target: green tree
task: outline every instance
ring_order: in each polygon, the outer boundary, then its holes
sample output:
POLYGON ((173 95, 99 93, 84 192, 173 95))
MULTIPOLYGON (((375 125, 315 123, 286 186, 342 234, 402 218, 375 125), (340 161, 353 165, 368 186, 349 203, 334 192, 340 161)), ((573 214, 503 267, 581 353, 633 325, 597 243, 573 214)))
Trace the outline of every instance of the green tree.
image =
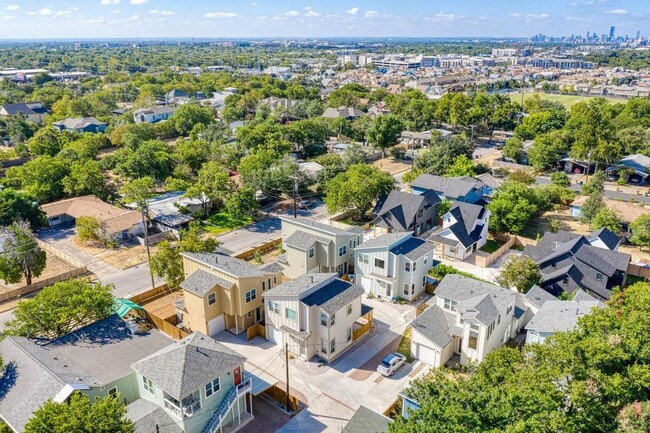
POLYGON ((40 433, 46 431, 52 433, 65 433, 69 432, 84 433, 134 433, 135 429, 131 420, 126 417, 126 408, 119 399, 112 396, 107 396, 91 402, 87 395, 79 393, 73 393, 68 402, 58 403, 49 400, 39 408, 25 426, 25 433, 40 433))
POLYGON ((456 158, 451 166, 447 168, 444 175, 447 177, 468 176, 475 176, 475 167, 473 161, 465 155, 461 155, 456 158))
POLYGON ((555 172, 551 174, 551 180, 552 184, 557 185, 564 187, 568 187, 571 185, 571 181, 567 174, 563 172, 555 172))
POLYGON ((259 204, 255 197, 255 191, 250 187, 245 186, 238 189, 228 197, 225 204, 226 210, 233 218, 241 218, 248 215, 254 215, 257 211, 259 207, 259 204))
POLYGON ((430 147, 417 158, 414 162, 414 167, 421 172, 436 175, 443 175, 448 168, 453 164, 457 157, 464 155, 471 160, 474 149, 474 146, 468 138, 460 135, 453 136, 449 142, 442 139, 438 133, 434 132, 432 138, 430 147))
POLYGON ((519 255, 511 254, 501 267, 500 273, 496 280, 499 285, 506 288, 515 288, 521 293, 527 293, 534 285, 539 284, 541 278, 541 274, 539 266, 533 259, 525 255, 519 255))
POLYGON ((43 155, 56 156, 62 148, 61 136, 60 133, 51 127, 44 127, 37 131, 33 137, 29 139, 27 146, 32 154, 39 155, 43 155))
POLYGON ((403 130, 403 126, 399 119, 390 115, 375 117, 371 126, 366 133, 368 143, 377 148, 381 149, 382 153, 382 158, 385 157, 385 149, 395 145, 398 141, 403 130))
POLYGON ((555 131, 537 136, 532 146, 528 151, 529 163, 538 170, 543 171, 552 167, 568 150, 567 140, 563 131, 555 131))
POLYGON ((214 161, 209 161, 199 170, 197 181, 187 190, 186 195, 189 197, 200 199, 203 203, 205 215, 209 215, 210 211, 209 201, 212 207, 220 207, 232 193, 234 189, 234 182, 230 179, 228 171, 218 163, 214 161))
POLYGON ((507 140, 503 149, 503 155, 508 158, 516 162, 518 162, 523 152, 523 142, 521 138, 515 136, 507 140))
POLYGON ((132 124, 126 124, 115 126, 110 132, 110 140, 114 146, 124 146, 135 149, 142 143, 156 139, 156 133, 154 125, 144 122, 140 123, 132 124))
POLYGON ((0 279, 2 279, 7 283, 18 283, 24 278, 27 285, 32 284, 32 278, 40 276, 46 265, 46 253, 39 246, 36 239, 31 230, 29 223, 19 220, 8 226, 0 227, 0 239, 2 239, 2 252, 0 252, 0 279))
POLYGON ((631 233, 630 242, 636 245, 646 247, 650 246, 650 215, 641 215, 634 221, 630 225, 630 229, 631 233))
POLYGON ((602 194, 598 192, 593 192, 587 199, 580 208, 580 219, 584 222, 590 224, 591 222, 599 212, 605 208, 602 194))
POLYGON ((496 191, 488 207, 491 213, 490 222, 490 229, 497 232, 504 233, 520 233, 537 210, 536 197, 534 191, 523 183, 508 181, 502 184, 496 191))
POLYGON ((87 279, 73 279, 59 282, 45 288, 34 297, 20 302, 14 311, 14 318, 6 324, 6 330, 7 334, 34 338, 55 339, 65 335, 80 327, 109 316, 112 312, 114 301, 111 285, 93 284, 87 279))
POLYGON ((355 217, 362 218, 372 206, 372 204, 382 196, 388 194, 394 187, 394 179, 388 174, 379 170, 373 166, 362 164, 352 166, 346 171, 336 176, 327 183, 326 188, 326 192, 325 203, 329 212, 334 213, 345 211, 350 211, 355 217))
POLYGON ((587 183, 583 186, 582 191, 582 195, 587 195, 598 194, 603 195, 605 190, 604 185, 606 178, 606 173, 602 170, 598 170, 588 179, 587 183))
POLYGON ((440 217, 444 215, 450 211, 452 206, 453 206, 453 201, 445 198, 439 203, 438 208, 438 214, 440 217))
POLYGON ((57 158, 45 155, 34 159, 22 166, 9 168, 6 172, 5 185, 11 187, 24 189, 27 193, 36 197, 43 202, 51 201, 61 197, 63 193, 62 179, 68 174, 69 168, 65 162, 57 158))
POLYGON ((71 165, 69 174, 64 177, 61 182, 66 193, 73 196, 77 196, 91 194, 96 195, 101 197, 105 196, 106 190, 105 178, 97 162, 93 160, 87 160, 82 162, 76 162, 71 165))
POLYGON ((620 216, 615 210, 604 207, 599 210, 591 220, 590 223, 590 228, 593 230, 598 230, 602 228, 606 228, 615 233, 620 234, 623 232, 623 222, 620 216))
POLYGON ((36 198, 24 193, 18 192, 10 188, 0 190, 0 226, 6 226, 18 220, 24 220, 29 222, 33 229, 45 224, 45 218, 43 212, 38 208, 36 198))
POLYGON ((190 133, 190 132, 195 125, 200 124, 207 126, 215 121, 215 115, 214 110, 210 107, 203 107, 197 104, 189 103, 180 106, 174 113, 169 120, 175 126, 176 130, 180 136, 185 136, 190 133))

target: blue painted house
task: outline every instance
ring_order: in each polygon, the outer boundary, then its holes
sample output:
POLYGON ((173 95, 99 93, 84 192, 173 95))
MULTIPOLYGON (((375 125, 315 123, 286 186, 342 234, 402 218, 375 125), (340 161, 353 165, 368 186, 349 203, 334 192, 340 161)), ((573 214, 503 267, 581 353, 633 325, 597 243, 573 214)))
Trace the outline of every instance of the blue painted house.
POLYGON ((467 203, 477 204, 482 202, 486 187, 485 183, 480 180, 468 176, 454 177, 444 177, 427 174, 422 174, 415 179, 411 185, 413 194, 423 194, 429 191, 434 191, 442 199, 454 200, 467 203))
POLYGON ((83 118, 67 118, 61 121, 52 123, 52 126, 61 131, 67 130, 82 133, 88 132, 93 133, 104 133, 108 125, 106 123, 100 121, 94 117, 85 117, 83 118))

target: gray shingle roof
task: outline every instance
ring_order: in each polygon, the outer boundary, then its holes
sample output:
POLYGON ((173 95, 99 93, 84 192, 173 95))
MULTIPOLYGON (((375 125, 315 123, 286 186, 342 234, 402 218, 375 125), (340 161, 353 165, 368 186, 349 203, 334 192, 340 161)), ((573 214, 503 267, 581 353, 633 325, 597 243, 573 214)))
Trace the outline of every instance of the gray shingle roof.
POLYGON ((94 125, 98 126, 102 125, 106 125, 106 123, 100 121, 94 117, 86 117, 82 118, 69 118, 53 123, 55 125, 62 126, 67 129, 75 129, 84 128, 90 125, 94 125))
POLYGON ((145 399, 138 399, 126 406, 126 416, 133 422, 136 433, 183 433, 183 430, 169 414, 161 407, 145 399))
POLYGON ((361 405, 344 428, 343 429, 343 433, 384 433, 388 431, 388 426, 392 421, 391 419, 366 407, 367 406, 361 405))
POLYGON ((46 114, 47 110, 41 103, 37 102, 31 102, 33 103, 28 103, 6 104, 1 106, 1 108, 4 108, 8 115, 22 114, 26 116, 37 114, 46 114))
POLYGON ((246 358, 200 332, 196 332, 144 359, 133 364, 133 369, 154 382, 158 386, 173 397, 180 401, 213 379, 226 373, 243 364, 246 358))
POLYGON ((409 193, 397 190, 393 190, 380 204, 379 209, 375 211, 378 217, 376 221, 393 229, 401 231, 407 231, 411 229, 415 221, 415 218, 419 210, 427 208, 440 202, 440 198, 432 191, 421 195, 409 193))
POLYGON ((587 236, 589 240, 590 239, 597 238, 601 240, 610 250, 614 250, 619 243, 621 242, 621 238, 607 228, 602 228, 591 233, 587 236))
POLYGON ((432 242, 428 242, 424 240, 419 238, 412 237, 407 240, 392 248, 391 248, 390 252, 396 255, 402 255, 411 260, 415 260, 434 250, 435 246, 432 242))
POLYGON ((198 253, 182 252, 181 255, 236 277, 244 278, 249 277, 264 276, 265 274, 256 267, 249 263, 240 259, 229 256, 225 254, 217 253, 198 253))
POLYGON ((315 229, 323 232, 328 234, 337 235, 352 235, 359 234, 359 227, 353 226, 347 229, 342 229, 325 224, 309 218, 298 216, 300 217, 295 218, 285 217, 279 217, 283 222, 285 221, 289 223, 301 225, 315 229))
POLYGON ((422 313, 415 319, 411 323, 412 328, 437 346, 442 349, 452 342, 454 338, 450 331, 448 322, 444 312, 441 308, 434 304, 432 304, 422 313))
POLYGON ((337 278, 320 288, 311 294, 302 299, 303 303, 308 306, 318 305, 324 311, 329 314, 334 313, 357 298, 363 295, 364 291, 363 288, 351 283, 337 278))
POLYGON ((311 332, 307 331, 302 331, 292 328, 285 324, 284 324, 280 326, 280 330, 288 334, 303 340, 307 338, 311 335, 311 332))
POLYGON ((576 326, 577 322, 580 317, 590 313, 592 309, 596 307, 601 308, 605 305, 597 300, 565 301, 556 300, 544 302, 544 304, 527 325, 526 329, 533 330, 539 332, 559 332, 571 330, 576 326))
POLYGON ((311 247, 317 242, 321 242, 325 244, 331 242, 327 239, 311 233, 305 232, 301 230, 297 230, 289 236, 284 240, 285 245, 305 251, 311 247))
POLYGON ((394 232, 390 233, 387 233, 367 240, 354 249, 374 248, 389 247, 395 243, 405 238, 409 238, 413 235, 411 233, 403 232, 394 232))
POLYGON ((218 285, 224 288, 229 289, 233 287, 235 284, 207 271, 199 269, 187 277, 180 285, 181 288, 202 297, 206 295, 211 290, 218 285))
POLYGON ((259 270, 266 273, 270 273, 274 274, 282 272, 284 268, 281 264, 276 261, 259 266, 259 270))
POLYGON ((287 281, 264 292, 263 296, 294 296, 299 295, 315 286, 323 283, 329 280, 332 280, 339 275, 335 273, 311 273, 302 275, 293 280, 287 281))
MULTIPOLYGON (((478 225, 475 230, 473 228, 476 221, 483 218, 486 211, 484 207, 474 204, 454 201, 452 206, 449 212, 457 222, 443 230, 449 229, 463 246, 467 248, 475 243, 479 241, 483 225, 478 225)), ((441 236, 438 232, 437 234, 433 236, 433 240, 438 241, 441 236)))
POLYGON ((557 298, 553 295, 537 285, 535 285, 526 293, 525 298, 528 303, 538 308, 539 308, 547 301, 557 300, 557 298))
POLYGON ((481 188, 485 185, 481 181, 467 176, 457 177, 444 177, 427 174, 423 174, 419 176, 411 183, 412 187, 436 191, 445 197, 451 199, 455 199, 466 196, 471 190, 481 188))

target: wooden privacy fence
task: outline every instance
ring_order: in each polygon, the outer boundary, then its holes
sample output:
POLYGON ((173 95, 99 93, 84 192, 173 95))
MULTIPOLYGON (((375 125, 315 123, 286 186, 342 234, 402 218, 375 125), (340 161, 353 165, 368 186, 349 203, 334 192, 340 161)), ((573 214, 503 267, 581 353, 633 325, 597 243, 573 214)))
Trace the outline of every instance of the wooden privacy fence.
POLYGON ((473 259, 475 265, 483 267, 488 267, 496 261, 508 251, 515 243, 515 236, 509 236, 507 240, 501 247, 492 253, 488 253, 480 250, 476 251, 471 257, 470 255, 470 260, 473 259))
POLYGON ((132 296, 128 299, 137 304, 140 304, 145 301, 155 297, 169 290, 168 284, 162 284, 153 289, 150 289, 144 292, 132 296))
POLYGON ((362 315, 362 319, 365 319, 365 323, 358 328, 353 331, 353 341, 356 341, 368 332, 369 332, 372 327, 373 315, 373 310, 371 310, 363 316, 362 315))
POLYGON ((237 258, 243 260, 249 260, 253 258, 258 251, 261 254, 268 252, 282 243, 282 239, 279 238, 263 244, 254 248, 248 250, 235 256, 237 258))
MULTIPOLYGON (((286 404, 286 391, 280 388, 286 386, 281 382, 279 382, 278 385, 275 385, 263 392, 271 398, 282 404, 286 404)), ((300 401, 298 398, 291 394, 291 392, 296 392, 290 388, 289 403, 291 407, 288 409, 296 412, 296 413, 300 411, 300 401)))
POLYGON ((638 265, 630 263, 628 266, 627 271, 628 275, 636 276, 641 277, 648 279, 650 279, 650 268, 648 267, 638 265))
POLYGON ((149 320, 153 323, 155 327, 166 334, 175 339, 181 339, 186 337, 190 334, 171 323, 166 321, 159 317, 145 310, 146 315, 149 320))
POLYGON ((2 302, 18 298, 35 293, 43 288, 61 281, 67 280, 87 273, 87 268, 84 266, 54 276, 37 282, 30 285, 28 285, 15 289, 9 290, 3 293, 0 293, 0 302, 2 302))
POLYGON ((258 336, 262 337, 262 338, 266 339, 266 330, 265 326, 260 324, 261 323, 256 323, 248 328, 247 331, 247 339, 250 340, 258 336))

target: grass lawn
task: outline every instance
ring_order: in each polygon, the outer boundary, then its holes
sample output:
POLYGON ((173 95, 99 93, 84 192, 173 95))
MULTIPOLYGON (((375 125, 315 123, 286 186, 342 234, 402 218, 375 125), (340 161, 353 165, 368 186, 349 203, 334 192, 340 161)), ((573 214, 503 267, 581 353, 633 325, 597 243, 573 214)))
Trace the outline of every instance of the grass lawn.
MULTIPOLYGON (((537 92, 533 93, 529 92, 524 94, 524 100, 531 98, 533 95, 538 94, 543 99, 556 102, 559 102, 563 105, 569 110, 574 104, 593 98, 592 96, 581 96, 557 94, 550 94, 541 92, 537 92)), ((516 102, 521 103, 521 93, 509 93, 511 99, 516 102)), ((616 98, 605 98, 611 103, 623 103, 626 101, 616 98)))
POLYGON ((411 339, 412 333, 412 329, 409 325, 405 330, 403 334, 398 347, 397 352, 405 356, 408 363, 411 363, 415 360, 410 356, 411 339))
POLYGON ((646 281, 645 278, 639 276, 629 275, 627 277, 626 286, 628 286, 634 284, 638 282, 644 282, 646 281))
POLYGON ((496 251, 503 245, 503 243, 495 240, 490 239, 489 238, 484 246, 479 249, 490 254, 495 252, 496 251))
POLYGON ((215 235, 219 235, 233 230, 251 223, 253 222, 253 218, 250 216, 246 216, 242 218, 234 218, 225 212, 218 212, 210 215, 204 222, 203 227, 206 232, 215 235))

